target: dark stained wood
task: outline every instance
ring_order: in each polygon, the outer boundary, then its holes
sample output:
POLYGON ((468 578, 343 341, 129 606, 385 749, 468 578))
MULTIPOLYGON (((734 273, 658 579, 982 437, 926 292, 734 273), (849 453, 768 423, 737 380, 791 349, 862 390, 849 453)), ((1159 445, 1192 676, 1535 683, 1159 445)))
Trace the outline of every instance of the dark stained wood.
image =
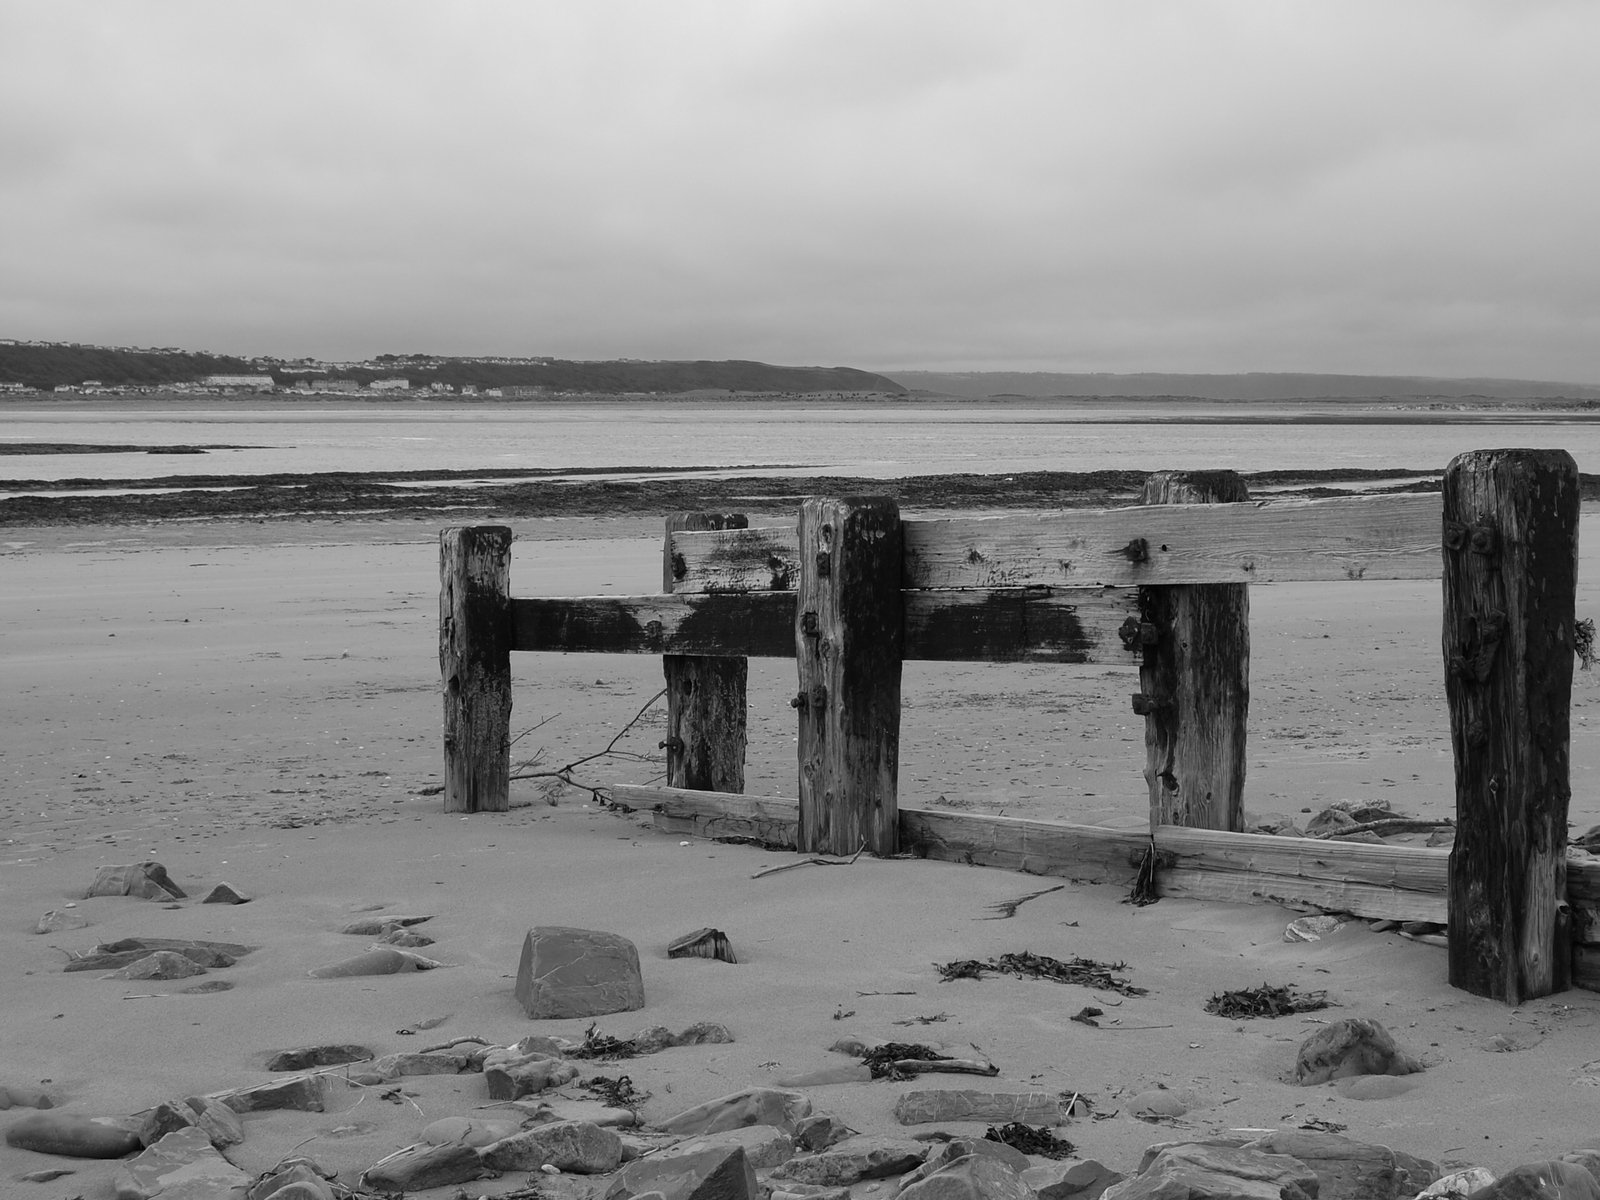
POLYGON ((905 655, 906 660, 1132 664, 1139 661, 1142 645, 1124 630, 1130 620, 1138 624, 1138 590, 1131 588, 1037 588, 958 590, 902 590, 905 628, 905 655))
POLYGON ((439 653, 444 708, 445 812, 503 812, 509 809, 509 753, 512 698, 510 665, 509 566, 512 531, 504 526, 450 527, 440 532, 440 620, 439 653))
MULTIPOLYGON (((1140 589, 1141 614, 1153 640, 1145 647, 1140 674, 1151 826, 1168 825, 1236 831, 1242 828, 1249 662, 1248 584, 1240 583, 1149 586, 1140 589)), ((1249 500, 1244 482, 1232 471, 1187 472, 1161 471, 1147 476, 1141 499, 1145 505, 1239 503, 1249 500)))
POLYGON ((625 597, 515 598, 511 603, 514 650, 529 651, 792 658, 795 653, 793 634, 796 595, 791 593, 724 593, 625 597))
MULTIPOLYGON (((905 628, 904 658, 911 660, 1134 664, 1141 648, 1127 623, 1139 624, 1137 588, 901 591, 905 628)), ((513 650, 794 658, 794 633, 797 593, 781 592, 676 594, 629 597, 515 598, 511 601, 513 650)))
POLYGON ((1570 723, 1580 479, 1573 458, 1562 450, 1483 450, 1459 455, 1447 468, 1443 482, 1444 658, 1456 781, 1457 827, 1450 867, 1449 978, 1453 986, 1514 1005, 1567 988, 1571 963, 1565 902, 1570 723))
MULTIPOLYGON (((667 734, 663 742, 667 764, 667 782, 673 786, 736 793, 743 793, 748 721, 748 658, 741 656, 668 654, 662 658, 668 709, 667 734)), ((663 591, 673 592, 677 560, 672 539, 677 531, 746 529, 748 522, 744 515, 688 512, 667 517, 663 561, 663 591)))
POLYGON ((805 500, 799 520, 800 570, 795 631, 798 670, 800 850, 813 853, 852 854, 864 848, 883 857, 896 852, 900 692, 904 620, 900 594, 902 550, 899 509, 890 497, 805 500))
MULTIPOLYGON (((1120 586, 1246 582, 1326 581, 1335 582, 1438 578, 1439 498, 1431 493, 1204 505, 1183 504, 905 521, 903 586, 911 589, 1120 586), (1144 557, 1128 551, 1142 539, 1144 557)), ((800 559, 793 525, 720 533, 684 533, 674 540, 682 569, 675 591, 784 590, 794 588, 800 559)))

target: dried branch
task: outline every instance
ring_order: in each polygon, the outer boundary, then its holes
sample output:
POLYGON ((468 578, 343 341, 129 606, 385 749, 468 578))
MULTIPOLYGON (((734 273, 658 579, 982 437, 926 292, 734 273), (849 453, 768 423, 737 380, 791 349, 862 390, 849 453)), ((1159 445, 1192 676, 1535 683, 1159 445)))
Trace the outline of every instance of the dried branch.
MULTIPOLYGON (((577 768, 601 758, 609 756, 640 762, 654 762, 649 756, 632 752, 615 750, 618 742, 630 732, 656 703, 667 694, 665 686, 650 698, 601 750, 581 757, 553 770, 531 771, 524 769, 541 761, 543 750, 532 759, 522 764, 508 777, 512 780, 549 779, 590 793, 597 803, 601 802, 599 786, 586 784, 574 779, 572 774, 577 768)), ((532 729, 538 728, 552 718, 547 718, 532 729)))

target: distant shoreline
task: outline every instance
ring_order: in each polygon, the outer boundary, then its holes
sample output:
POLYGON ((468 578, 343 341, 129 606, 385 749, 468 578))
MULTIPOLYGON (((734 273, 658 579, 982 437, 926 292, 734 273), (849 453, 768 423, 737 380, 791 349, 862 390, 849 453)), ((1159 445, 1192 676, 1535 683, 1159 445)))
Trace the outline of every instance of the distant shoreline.
MULTIPOLYGON (((778 475, 758 473, 769 468, 743 468, 752 473, 703 475, 689 469, 624 468, 601 472, 505 471, 384 472, 230 477, 173 477, 145 480, 32 481, 5 485, 8 491, 89 491, 116 487, 118 495, 22 495, 0 501, 0 526, 139 523, 206 520, 349 519, 423 519, 455 521, 565 517, 661 516, 680 511, 717 511, 780 516, 808 495, 893 495, 904 508, 924 511, 1118 506, 1135 502, 1147 472, 1127 470, 928 475, 891 479, 836 475, 778 475), (648 472, 648 477, 594 479, 582 474, 619 474, 625 471, 648 472), (454 487, 453 480, 492 478, 498 482, 454 487)), ((1334 469, 1243 473, 1247 486, 1281 496, 1325 496, 1364 492, 1437 491, 1439 471, 1334 469)), ((1600 496, 1600 476, 1584 477, 1585 496, 1600 496)))
MULTIPOLYGON (((1219 423, 1389 423, 1397 420, 1458 421, 1492 417, 1511 421, 1558 414, 1565 419, 1600 419, 1600 399, 1555 393, 1511 398, 1488 395, 1429 395, 1219 398, 1194 395, 1036 395, 1007 393, 978 397, 928 392, 737 392, 705 389, 675 393, 633 394, 570 392, 539 397, 449 396, 413 392, 300 394, 296 393, 180 393, 64 394, 41 392, 0 394, 0 414, 28 411, 65 411, 114 414, 156 409, 178 412, 222 408, 243 411, 327 411, 352 407, 446 412, 624 405, 793 405, 814 408, 894 407, 981 408, 1005 406, 1070 410, 1175 408, 1216 410, 1208 420, 1219 423), (1322 418, 1317 409, 1339 410, 1322 418)), ((1098 423, 1144 420, 1195 423, 1198 419, 1191 413, 1170 417, 1120 413, 1098 423)))

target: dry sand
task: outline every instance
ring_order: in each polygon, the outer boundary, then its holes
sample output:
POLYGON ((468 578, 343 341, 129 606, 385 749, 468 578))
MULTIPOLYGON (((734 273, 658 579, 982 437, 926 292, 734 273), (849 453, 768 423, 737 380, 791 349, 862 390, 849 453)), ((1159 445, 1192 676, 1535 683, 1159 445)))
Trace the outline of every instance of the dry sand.
MULTIPOLYGON (((721 1020, 739 1040, 601 1066, 652 1093, 645 1117, 839 1060, 824 1048, 843 1034, 976 1046, 1002 1068, 997 1086, 1085 1092, 1107 1119, 1077 1121, 1063 1132, 1085 1153, 1126 1171, 1148 1143, 1220 1130, 1297 1126, 1312 1116, 1428 1158, 1502 1168, 1591 1142, 1600 1131, 1600 997, 1576 990, 1513 1010, 1448 988, 1444 951, 1354 924, 1316 944, 1284 944, 1285 909, 1169 901, 1135 910, 1113 888, 1066 886, 997 921, 989 906, 1054 884, 1009 872, 897 859, 751 875, 793 857, 658 834, 641 818, 587 807, 585 793, 515 783, 513 812, 462 818, 416 792, 440 779, 436 527, 416 521, 9 528, 0 540, 0 912, 0 1006, 7 1015, 0 1084, 47 1084, 74 1112, 126 1114, 168 1098, 262 1081, 265 1051, 325 1041, 358 1041, 381 1053, 468 1033, 504 1043, 536 1030, 580 1037, 586 1022, 529 1023, 509 992, 522 934, 532 924, 572 924, 620 932, 640 946, 649 1007, 600 1020, 606 1034, 721 1020), (1316 1017, 1375 1016, 1430 1067, 1404 1094, 1368 1101, 1282 1082, 1316 1017), (263 948, 217 976, 237 986, 217 995, 61 972, 66 951, 134 934, 243 941, 263 948), (427 914, 446 971, 319 982, 305 972, 366 948, 335 930, 376 904, 427 914), (932 964, 1021 950, 1121 960, 1149 996, 1124 1000, 1075 987, 999 978, 941 984, 932 964), (81 897, 99 864, 157 859, 195 896, 225 879, 256 898, 240 908, 81 897), (1202 1012, 1213 992, 1267 981, 1325 990, 1341 1008, 1313 1016, 1235 1023, 1202 1012), (1121 1111, 1134 1093, 1157 1086, 1197 1089, 1207 1104, 1174 1121, 1152 1126, 1121 1111), (707 924, 728 932, 741 963, 665 959, 670 938, 707 924), (45 937, 31 932, 41 913, 74 901, 90 928, 45 937), (1096 1030, 1068 1020, 1085 1004, 1100 1004, 1118 1023, 1096 1030), (446 1015, 437 1029, 407 1037, 398 1029, 446 1015), (1485 1050, 1502 1033, 1526 1050, 1485 1050)), ((1435 585, 1266 586, 1254 589, 1249 809, 1301 816, 1333 799, 1386 799, 1410 814, 1447 816, 1453 806, 1435 585)), ((902 767, 903 801, 1130 827, 1145 823, 1142 726, 1127 707, 1135 676, 1104 668, 907 664, 902 767)), ((518 745, 555 766, 600 749, 660 687, 657 659, 518 655, 515 727, 546 723, 518 745)), ((297 1145, 346 1177, 414 1138, 426 1121, 486 1104, 478 1077, 408 1079, 403 1104, 353 1091, 344 1112, 254 1115, 236 1161, 260 1171, 297 1145)), ((660 574, 654 523, 614 520, 518 522, 512 590, 524 595, 649 592, 660 574)), ((793 795, 792 663, 752 662, 750 792, 793 795)), ((0 1147, 0 1195, 109 1195, 110 1164, 61 1160, 0 1147), (6 1182, 39 1165, 76 1165, 77 1175, 48 1186, 6 1182)), ((889 1114, 901 1083, 812 1088, 814 1104, 866 1132, 902 1132, 889 1114)), ((1587 719, 1600 679, 1580 671, 1574 685, 1573 826, 1600 821, 1587 719)), ((594 782, 647 781, 655 764, 616 760, 579 773, 594 782)), ((653 757, 665 718, 653 709, 621 745, 653 757)), ((1586 546, 1578 615, 1595 614, 1600 564, 1586 546)), ((489 1196, 521 1183, 510 1178, 474 1189, 489 1196)))

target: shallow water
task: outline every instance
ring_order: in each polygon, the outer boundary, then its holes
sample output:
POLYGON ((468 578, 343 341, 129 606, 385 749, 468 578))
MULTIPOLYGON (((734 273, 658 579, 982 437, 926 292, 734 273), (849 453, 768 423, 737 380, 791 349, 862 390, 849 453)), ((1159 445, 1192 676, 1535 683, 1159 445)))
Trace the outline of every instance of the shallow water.
POLYGON ((1600 424, 1576 414, 1530 414, 1527 420, 1442 419, 1441 414, 1341 407, 1321 413, 1339 424, 1301 424, 1317 407, 1059 404, 752 405, 630 401, 587 404, 467 405, 434 403, 333 407, 286 403, 0 407, 0 443, 96 443, 140 446, 225 445, 244 447, 183 456, 134 452, 52 455, 0 454, 0 480, 145 479, 169 476, 451 469, 743 466, 888 478, 937 473, 1186 469, 1441 469, 1462 450, 1513 446, 1567 448, 1584 472, 1600 473, 1600 424), (1383 424, 1342 423, 1365 416, 1383 424))

